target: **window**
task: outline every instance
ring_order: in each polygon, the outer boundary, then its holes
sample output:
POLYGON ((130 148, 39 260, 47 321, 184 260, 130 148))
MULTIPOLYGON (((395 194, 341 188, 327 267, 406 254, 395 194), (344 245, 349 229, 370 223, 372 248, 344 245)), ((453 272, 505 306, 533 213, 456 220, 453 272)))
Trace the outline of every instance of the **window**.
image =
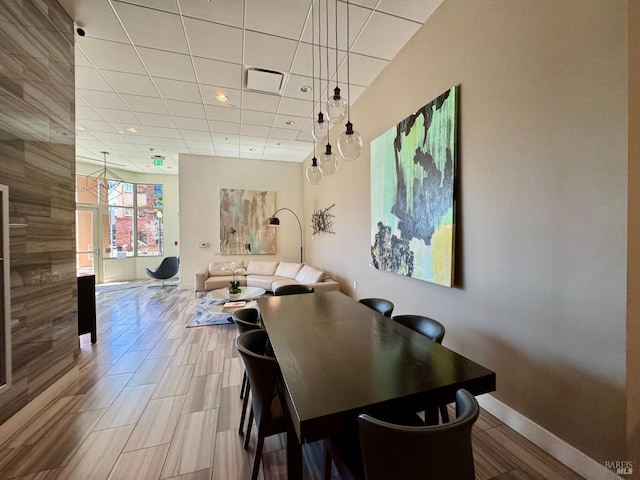
POLYGON ((101 204, 106 205, 108 215, 104 214, 101 227, 103 231, 102 239, 102 247, 106 257, 119 258, 137 256, 155 256, 163 254, 162 226, 163 186, 155 184, 138 184, 114 180, 105 180, 79 175, 76 178, 76 201, 80 203, 101 204))

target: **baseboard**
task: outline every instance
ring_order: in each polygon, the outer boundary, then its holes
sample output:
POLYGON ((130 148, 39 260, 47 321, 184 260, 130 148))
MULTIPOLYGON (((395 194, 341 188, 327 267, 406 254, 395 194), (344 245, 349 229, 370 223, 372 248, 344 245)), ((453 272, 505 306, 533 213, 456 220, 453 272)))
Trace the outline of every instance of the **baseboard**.
POLYGON ((0 447, 17 432, 24 427, 28 421, 36 415, 51 402, 66 390, 77 377, 79 373, 79 369, 76 365, 35 398, 3 423, 0 427, 0 447))
POLYGON ((547 430, 505 404, 490 395, 486 394, 477 397, 480 406, 514 430, 519 433, 581 476, 588 480, 620 480, 620 477, 596 461, 547 430))

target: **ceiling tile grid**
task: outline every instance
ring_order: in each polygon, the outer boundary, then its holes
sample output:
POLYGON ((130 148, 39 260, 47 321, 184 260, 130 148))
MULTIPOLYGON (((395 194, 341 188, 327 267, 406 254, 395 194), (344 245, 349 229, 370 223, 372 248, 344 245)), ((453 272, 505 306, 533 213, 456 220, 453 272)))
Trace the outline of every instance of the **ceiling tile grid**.
POLYGON ((336 83, 336 65, 343 96, 350 90, 350 104, 354 102, 437 8, 443 0, 350 0, 349 5, 350 24, 347 33, 345 0, 199 0, 59 0, 74 21, 85 30, 86 36, 76 35, 76 149, 78 160, 103 165, 103 151, 109 151, 107 162, 113 166, 135 172, 177 174, 178 155, 182 153, 296 162, 304 161, 313 148, 311 133, 312 105, 317 115, 319 94, 323 105, 336 83), (278 93, 247 90, 247 70, 253 68, 277 72, 283 77, 278 93), (347 36, 350 44, 350 89, 346 84, 347 36), (153 155, 165 156, 164 166, 153 166, 153 155))

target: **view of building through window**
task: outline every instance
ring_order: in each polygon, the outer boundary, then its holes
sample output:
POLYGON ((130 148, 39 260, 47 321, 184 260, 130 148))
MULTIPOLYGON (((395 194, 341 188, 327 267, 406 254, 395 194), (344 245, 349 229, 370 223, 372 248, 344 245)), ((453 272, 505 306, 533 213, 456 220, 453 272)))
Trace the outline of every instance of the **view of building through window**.
MULTIPOLYGON (((100 209, 100 224, 99 228, 103 254, 105 258, 124 258, 134 256, 158 256, 163 254, 162 226, 163 186, 156 184, 136 184, 122 181, 97 179, 89 176, 77 175, 76 180, 76 203, 81 204, 98 205, 100 209)), ((91 226, 78 225, 77 239, 85 237, 92 238, 90 234, 80 230, 90 228, 91 226)), ((92 250, 92 246, 86 245, 83 249, 92 250)))

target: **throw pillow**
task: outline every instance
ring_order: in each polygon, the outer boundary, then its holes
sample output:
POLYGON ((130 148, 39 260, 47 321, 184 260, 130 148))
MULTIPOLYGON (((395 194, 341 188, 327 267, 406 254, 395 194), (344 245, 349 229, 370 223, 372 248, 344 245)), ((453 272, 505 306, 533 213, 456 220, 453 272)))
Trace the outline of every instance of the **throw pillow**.
POLYGON ((324 276, 324 272, 309 266, 305 265, 299 271, 295 278, 299 283, 307 284, 320 282, 324 276))
POLYGON ((246 269, 246 275, 265 275, 272 276, 274 275, 279 262, 257 261, 250 261, 246 269))
POLYGON ((294 279, 301 268, 302 268, 303 264, 299 263, 284 262, 280 262, 275 272, 275 276, 284 277, 294 279))

